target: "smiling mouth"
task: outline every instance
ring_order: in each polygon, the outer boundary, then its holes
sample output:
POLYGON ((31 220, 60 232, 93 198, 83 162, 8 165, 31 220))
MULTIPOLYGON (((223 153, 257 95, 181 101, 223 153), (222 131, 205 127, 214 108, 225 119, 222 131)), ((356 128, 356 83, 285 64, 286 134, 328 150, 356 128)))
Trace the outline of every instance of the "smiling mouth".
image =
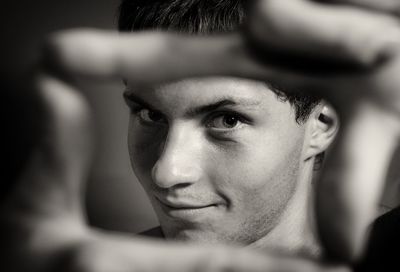
POLYGON ((217 206, 213 204, 212 205, 198 206, 178 206, 174 205, 174 206, 166 204, 167 203, 160 203, 171 209, 182 210, 198 210, 210 207, 217 206))
POLYGON ((214 204, 206 205, 192 205, 180 203, 172 203, 167 201, 163 201, 156 197, 160 207, 164 214, 170 217, 188 220, 189 221, 197 220, 202 217, 209 215, 212 210, 216 209, 218 205, 214 204))
POLYGON ((216 204, 204 205, 195 205, 180 203, 175 203, 159 199, 157 196, 156 198, 160 204, 170 209, 181 210, 195 210, 202 209, 210 207, 217 206, 216 204))

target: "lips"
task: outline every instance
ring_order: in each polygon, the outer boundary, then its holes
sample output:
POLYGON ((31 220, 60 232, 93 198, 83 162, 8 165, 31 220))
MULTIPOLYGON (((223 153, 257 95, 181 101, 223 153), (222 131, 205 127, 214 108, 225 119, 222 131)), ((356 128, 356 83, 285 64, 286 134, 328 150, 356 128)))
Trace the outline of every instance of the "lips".
POLYGON ((176 209, 180 210, 187 209, 200 209, 209 207, 214 206, 216 206, 216 204, 197 204, 184 202, 178 201, 171 201, 164 198, 156 197, 157 200, 162 204, 167 207, 171 209, 176 209))
POLYGON ((167 200, 163 198, 156 197, 160 207, 163 214, 169 217, 186 221, 195 222, 202 222, 212 215, 212 213, 218 210, 218 204, 204 204, 192 203, 177 201, 173 201, 167 200))

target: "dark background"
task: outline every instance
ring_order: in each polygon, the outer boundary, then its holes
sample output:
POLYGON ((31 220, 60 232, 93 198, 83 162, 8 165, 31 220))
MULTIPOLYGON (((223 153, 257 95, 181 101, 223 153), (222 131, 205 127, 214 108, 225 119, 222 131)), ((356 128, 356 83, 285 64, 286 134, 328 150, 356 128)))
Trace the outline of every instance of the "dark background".
MULTIPOLYGON (((92 224, 104 228, 124 231, 137 232, 155 226, 157 222, 152 210, 130 167, 126 143, 126 136, 128 116, 128 111, 122 100, 122 83, 111 83, 88 87, 83 90, 93 108, 95 118, 96 152, 92 175, 88 185, 87 194, 87 201, 88 215, 92 224)), ((4 75, 23 79, 22 75, 38 58, 42 41, 49 33, 62 29, 80 27, 92 27, 106 29, 116 29, 117 11, 119 0, 59 0, 55 1, 45 0, 22 0, 18 1, 2 1, 0 11, 0 25, 1 41, 0 45, 1 59, 0 72, 4 75)), ((399 182, 400 172, 399 163, 394 163, 392 172, 382 204, 387 207, 393 207, 399 204, 400 188, 399 182)))
MULTIPOLYGON (((144 193, 132 172, 127 151, 126 136, 128 120, 128 110, 123 101, 122 96, 123 84, 117 83, 104 84, 82 88, 92 106, 95 118, 96 151, 92 174, 88 184, 87 193, 87 205, 89 218, 92 224, 101 227, 125 231, 138 232, 157 225, 156 219, 144 193)), ((42 42, 49 33, 63 29, 81 27, 92 27, 106 29, 116 29, 117 11, 119 0, 59 0, 55 1, 47 0, 21 0, 19 1, 2 1, 0 9, 0 25, 1 41, 0 45, 1 59, 0 72, 4 75, 22 80, 23 73, 28 70, 38 58, 42 42)))

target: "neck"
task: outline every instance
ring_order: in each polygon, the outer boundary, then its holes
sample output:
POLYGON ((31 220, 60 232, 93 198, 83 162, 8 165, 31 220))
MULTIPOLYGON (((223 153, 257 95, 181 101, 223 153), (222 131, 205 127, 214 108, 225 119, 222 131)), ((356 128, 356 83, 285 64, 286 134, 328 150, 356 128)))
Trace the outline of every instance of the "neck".
POLYGON ((313 201, 314 191, 312 183, 312 175, 313 171, 312 166, 314 162, 310 163, 299 177, 296 190, 286 209, 282 215, 278 224, 266 235, 249 246, 249 248, 263 249, 272 250, 293 255, 297 255, 313 257, 319 257, 321 253, 321 249, 319 243, 317 242, 314 224, 314 214, 313 201))

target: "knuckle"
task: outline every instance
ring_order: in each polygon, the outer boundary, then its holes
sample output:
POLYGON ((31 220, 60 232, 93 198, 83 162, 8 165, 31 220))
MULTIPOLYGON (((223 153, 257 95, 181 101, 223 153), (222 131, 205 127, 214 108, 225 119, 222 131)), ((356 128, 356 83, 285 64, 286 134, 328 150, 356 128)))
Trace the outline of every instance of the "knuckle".
POLYGON ((67 48, 66 44, 69 38, 67 32, 57 32, 48 36, 45 40, 42 46, 42 57, 44 64, 50 68, 54 68, 59 69, 63 66, 64 62, 68 59, 67 48))
POLYGON ((349 10, 343 13, 345 20, 342 20, 341 24, 334 36, 332 44, 333 48, 340 50, 359 62, 362 63, 368 64, 376 60, 386 48, 388 44, 394 42, 396 38, 395 36, 388 37, 387 33, 400 33, 398 24, 396 20, 389 16, 373 14, 360 11, 349 10))

